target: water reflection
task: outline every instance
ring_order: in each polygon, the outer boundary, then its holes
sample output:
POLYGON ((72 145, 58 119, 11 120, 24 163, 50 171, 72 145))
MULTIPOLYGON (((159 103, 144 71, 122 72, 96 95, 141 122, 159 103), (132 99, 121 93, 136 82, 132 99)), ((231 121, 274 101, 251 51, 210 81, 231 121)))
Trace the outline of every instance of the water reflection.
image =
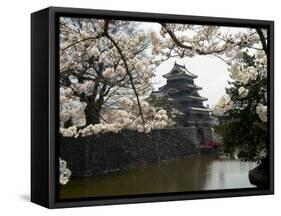
POLYGON ((72 178, 66 186, 62 186, 60 192, 60 198, 76 198, 102 196, 139 194, 152 193, 190 191, 222 189, 243 188, 255 187, 249 183, 248 176, 248 171, 256 166, 256 163, 246 162, 242 162, 238 160, 222 159, 215 156, 197 156, 186 159, 181 159, 172 161, 168 161, 132 170, 97 176, 78 178, 72 178))

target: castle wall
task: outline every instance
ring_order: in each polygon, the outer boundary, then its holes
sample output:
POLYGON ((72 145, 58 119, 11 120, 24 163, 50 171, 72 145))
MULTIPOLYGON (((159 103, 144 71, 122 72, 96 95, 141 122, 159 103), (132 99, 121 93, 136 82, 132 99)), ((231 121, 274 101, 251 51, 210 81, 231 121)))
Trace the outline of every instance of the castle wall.
POLYGON ((156 163, 162 161, 184 158, 199 154, 200 150, 198 144, 197 130, 194 128, 176 128, 172 129, 155 129, 148 133, 140 133, 136 131, 128 130, 121 131, 120 133, 110 133, 94 135, 86 137, 72 138, 60 137, 60 157, 67 161, 69 167, 72 172, 72 176, 86 176, 95 175, 129 169, 129 168, 140 167, 152 163, 156 163))

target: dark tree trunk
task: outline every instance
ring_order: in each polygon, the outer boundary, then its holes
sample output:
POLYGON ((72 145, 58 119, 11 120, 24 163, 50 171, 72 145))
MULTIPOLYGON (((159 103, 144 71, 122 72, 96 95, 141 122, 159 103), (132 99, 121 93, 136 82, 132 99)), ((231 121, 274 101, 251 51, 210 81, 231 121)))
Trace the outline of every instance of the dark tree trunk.
POLYGON ((100 114, 102 106, 104 102, 104 98, 107 86, 108 85, 104 82, 105 81, 101 82, 101 79, 103 79, 102 74, 103 68, 103 64, 99 64, 97 72, 97 78, 96 78, 93 90, 92 95, 88 96, 85 95, 81 96, 80 94, 80 98, 83 98, 82 102, 83 101, 87 103, 87 105, 84 111, 85 113, 86 122, 86 126, 90 124, 99 124, 100 122, 100 114))
POLYGON ((71 117, 69 120, 64 123, 64 127, 67 128, 73 126, 73 122, 71 117))
POLYGON ((93 125, 96 124, 100 123, 100 108, 94 104, 88 103, 85 109, 85 115, 86 121, 86 125, 93 124, 93 125))

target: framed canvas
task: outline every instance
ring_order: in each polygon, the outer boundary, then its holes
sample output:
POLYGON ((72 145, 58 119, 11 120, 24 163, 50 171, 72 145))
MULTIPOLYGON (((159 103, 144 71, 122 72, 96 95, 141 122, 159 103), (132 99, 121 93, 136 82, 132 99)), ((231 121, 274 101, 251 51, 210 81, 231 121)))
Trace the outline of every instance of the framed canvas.
POLYGON ((50 208, 195 199, 274 194, 274 154, 273 150, 274 116, 273 86, 274 36, 274 22, 270 21, 129 12, 51 7, 31 14, 31 94, 32 98, 31 111, 32 120, 31 149, 31 202, 50 208))

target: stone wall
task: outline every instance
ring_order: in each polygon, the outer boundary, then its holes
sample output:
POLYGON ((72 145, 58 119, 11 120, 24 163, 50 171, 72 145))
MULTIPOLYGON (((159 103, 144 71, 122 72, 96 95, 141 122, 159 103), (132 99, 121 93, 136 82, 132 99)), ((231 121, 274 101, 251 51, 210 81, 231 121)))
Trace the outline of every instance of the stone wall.
POLYGON ((67 161, 68 165, 72 172, 72 176, 87 176, 117 171, 135 167, 139 167, 149 163, 155 163, 161 161, 188 157, 189 156, 199 154, 198 142, 196 129, 192 128, 176 128, 172 129, 157 129, 153 130, 149 133, 140 133, 136 131, 126 130, 119 133, 110 133, 94 135, 86 137, 74 138, 70 138, 60 137, 60 154, 61 158, 67 161))

